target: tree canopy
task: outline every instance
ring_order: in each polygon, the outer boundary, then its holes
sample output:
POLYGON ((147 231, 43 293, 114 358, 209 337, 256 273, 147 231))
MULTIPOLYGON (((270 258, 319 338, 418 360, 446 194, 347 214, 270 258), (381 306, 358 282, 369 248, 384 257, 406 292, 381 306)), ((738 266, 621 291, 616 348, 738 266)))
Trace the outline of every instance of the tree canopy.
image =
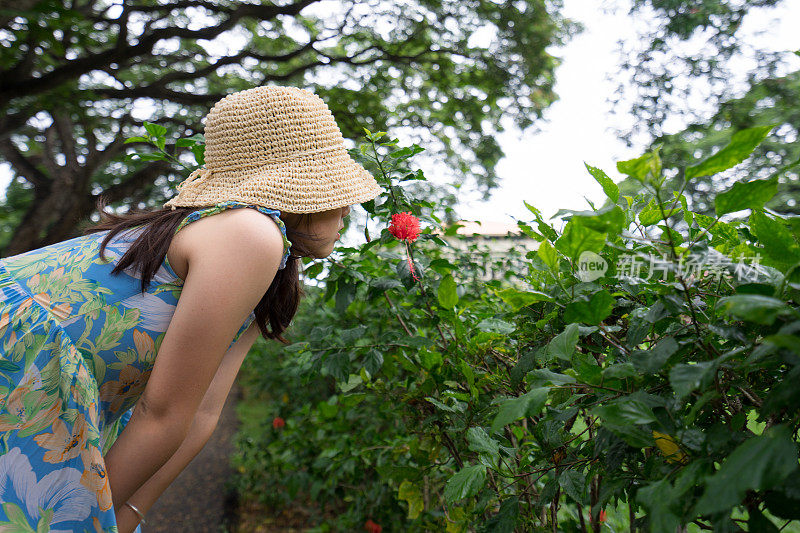
POLYGON ((174 139, 202 131, 201 119, 216 101, 232 92, 264 84, 294 85, 312 90, 327 102, 347 139, 360 139, 363 125, 375 131, 406 126, 446 162, 456 184, 473 180, 485 194, 498 183, 495 166, 503 154, 495 138, 505 116, 522 128, 530 127, 554 100, 554 71, 560 62, 545 49, 568 39, 581 27, 559 15, 561 3, 531 0, 498 3, 486 1, 383 1, 341 0, 329 14, 314 10, 332 5, 314 0, 278 3, 198 0, 109 2, 104 0, 23 0, 0 14, 0 158, 11 165, 14 175, 2 213, 4 256, 68 238, 92 213, 97 195, 103 192, 112 204, 158 205, 169 198, 186 172, 159 161, 125 160, 124 139, 138 134, 145 119, 169 128, 174 139))
POLYGON ((796 142, 800 133, 800 71, 787 69, 788 60, 798 51, 774 51, 765 47, 767 41, 751 42, 741 33, 744 19, 760 7, 768 12, 781 4, 781 0, 740 1, 736 0, 705 0, 701 3, 678 0, 633 0, 629 15, 653 14, 653 22, 637 39, 640 49, 623 50, 615 102, 619 112, 623 111, 623 93, 632 88, 636 94, 628 103, 630 113, 635 117, 634 128, 616 133, 631 146, 636 135, 646 135, 651 150, 662 144, 661 156, 665 167, 673 170, 678 189, 683 176, 680 165, 705 159, 727 144, 737 131, 758 126, 775 125, 768 137, 743 164, 720 175, 696 177, 686 184, 686 191, 694 211, 713 216, 712 193, 726 189, 736 180, 762 179, 775 173, 779 173, 779 194, 769 202, 768 207, 783 213, 800 213, 800 186, 796 164, 800 155, 800 145, 796 142), (668 134, 664 131, 664 121, 678 117, 688 125, 679 132, 668 134), (753 69, 739 73, 733 59, 745 55, 754 61, 753 69), (713 112, 691 108, 689 96, 701 94, 713 112), (685 45, 691 41, 704 44, 697 49, 685 45), (738 78, 744 78, 745 88, 732 82, 738 78))

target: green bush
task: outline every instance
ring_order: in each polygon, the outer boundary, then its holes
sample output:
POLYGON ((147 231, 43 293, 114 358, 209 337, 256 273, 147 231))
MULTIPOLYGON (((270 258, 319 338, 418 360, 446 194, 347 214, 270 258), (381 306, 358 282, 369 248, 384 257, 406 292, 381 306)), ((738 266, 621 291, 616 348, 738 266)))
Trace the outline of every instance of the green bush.
MULTIPOLYGON (((431 203, 414 200, 407 185, 425 177, 405 166, 421 147, 397 148, 397 141, 380 142, 385 133, 369 133, 358 159, 374 168, 385 193, 364 206, 381 233, 331 263, 323 286, 311 289, 288 335, 297 342, 285 348, 259 341, 245 363, 242 378, 246 399, 239 408, 243 425, 236 442, 240 490, 245 499, 280 508, 300 501, 318 503, 314 531, 355 531, 371 519, 388 531, 669 531, 773 531, 800 518, 800 477, 798 473, 798 429, 800 425, 800 220, 775 216, 762 207, 775 194, 779 175, 738 183, 715 198, 717 218, 692 213, 682 192, 689 179, 715 174, 742 162, 770 131, 765 127, 738 132, 727 147, 667 181, 657 150, 618 165, 619 171, 641 182, 640 192, 626 197, 602 170, 586 165, 609 199, 602 208, 558 213, 567 223, 557 230, 531 205, 531 221, 518 227, 540 244, 525 256, 525 271, 508 271, 505 280, 481 282, 476 275, 485 261, 507 261, 475 250, 456 251, 440 237, 457 238, 453 228, 443 229, 431 203), (407 248, 386 230, 392 213, 410 211, 422 220, 423 234, 407 248), (419 281, 410 275, 406 253, 412 254, 419 281), (285 427, 272 427, 275 416, 285 420, 285 427), (732 215, 750 209, 747 217, 732 215)), ((322 267, 314 265, 306 274, 317 277, 322 267)), ((800 531, 794 523, 782 531, 800 531)))

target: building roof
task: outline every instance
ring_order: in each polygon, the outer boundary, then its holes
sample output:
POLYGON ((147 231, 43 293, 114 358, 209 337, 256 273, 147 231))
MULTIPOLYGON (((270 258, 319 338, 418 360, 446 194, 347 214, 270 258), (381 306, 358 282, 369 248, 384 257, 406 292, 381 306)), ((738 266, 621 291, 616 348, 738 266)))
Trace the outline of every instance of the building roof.
POLYGON ((475 234, 488 237, 505 237, 509 235, 517 236, 521 234, 519 227, 515 224, 495 221, 458 221, 457 224, 463 225, 457 229, 457 234, 468 236, 475 234))

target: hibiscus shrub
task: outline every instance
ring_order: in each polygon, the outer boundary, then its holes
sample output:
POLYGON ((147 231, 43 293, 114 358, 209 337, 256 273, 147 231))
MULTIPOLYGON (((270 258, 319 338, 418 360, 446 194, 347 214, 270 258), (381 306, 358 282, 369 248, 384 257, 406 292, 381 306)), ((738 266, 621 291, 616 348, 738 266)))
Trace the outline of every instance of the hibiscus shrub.
POLYGON ((421 147, 397 147, 397 140, 381 141, 385 134, 367 132, 369 143, 355 156, 373 171, 386 192, 363 206, 370 215, 364 241, 325 265, 310 265, 305 276, 322 278, 309 292, 288 335, 295 342, 287 347, 259 341, 245 362, 236 459, 242 500, 274 512, 290 507, 312 531, 631 531, 800 531, 800 477, 798 473, 798 429, 800 425, 800 221, 775 214, 764 207, 779 187, 783 169, 768 178, 738 182, 715 198, 716 217, 693 213, 682 189, 689 179, 721 172, 743 161, 771 130, 762 126, 735 134, 728 147, 666 179, 657 149, 616 167, 641 186, 627 195, 600 169, 586 165, 609 199, 604 206, 586 211, 561 210, 563 229, 550 224, 533 205, 530 223, 519 223, 520 230, 539 244, 536 250, 516 250, 517 257, 500 256, 460 242, 454 226, 443 227, 430 202, 414 200, 409 184, 425 179, 406 165, 421 147), (486 265, 505 274, 492 282, 480 276, 486 265))

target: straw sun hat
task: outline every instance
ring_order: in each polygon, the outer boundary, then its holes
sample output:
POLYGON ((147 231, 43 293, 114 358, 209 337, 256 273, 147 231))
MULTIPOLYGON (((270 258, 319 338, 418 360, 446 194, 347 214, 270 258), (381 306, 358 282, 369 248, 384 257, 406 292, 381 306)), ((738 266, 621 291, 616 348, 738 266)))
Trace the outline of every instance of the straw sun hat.
POLYGON ((321 98, 307 90, 284 86, 263 86, 230 94, 217 102, 207 116, 205 124, 205 167, 196 170, 178 186, 179 192, 163 207, 204 207, 227 201, 239 201, 291 213, 313 213, 364 202, 374 198, 380 193, 380 187, 370 173, 351 158, 345 148, 342 134, 330 110, 321 98))

